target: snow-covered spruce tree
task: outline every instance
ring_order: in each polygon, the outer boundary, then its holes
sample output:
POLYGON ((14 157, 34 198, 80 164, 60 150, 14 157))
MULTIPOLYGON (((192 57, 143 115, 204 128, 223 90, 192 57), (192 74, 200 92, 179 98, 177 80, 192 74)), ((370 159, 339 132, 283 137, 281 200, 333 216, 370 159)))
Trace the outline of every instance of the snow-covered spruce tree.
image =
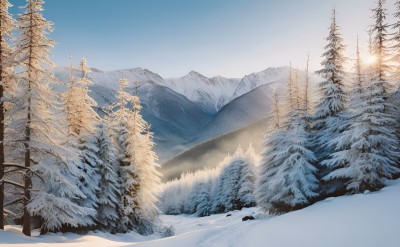
MULTIPOLYGON (((6 0, 0 2, 0 71, 0 181, 3 181, 4 174, 5 150, 5 114, 6 108, 5 104, 7 95, 11 93, 10 77, 12 76, 12 49, 9 44, 10 40, 12 34, 11 33, 15 26, 14 21, 9 13, 9 9, 12 5, 6 0)), ((4 199, 5 195, 4 190, 4 182, 0 182, 0 229, 4 229, 4 199)))
POLYGON ((239 181, 240 186, 239 187, 238 196, 240 200, 243 207, 252 207, 256 205, 256 202, 254 194, 256 177, 256 168, 258 164, 258 157, 251 143, 244 155, 245 161, 246 161, 243 165, 241 171, 241 177, 239 181))
POLYGON ((64 94, 63 101, 67 113, 67 117, 69 144, 80 151, 81 161, 80 168, 82 172, 79 177, 80 181, 79 186, 86 198, 77 200, 79 205, 90 208, 97 208, 100 176, 99 167, 102 162, 97 156, 98 148, 97 141, 94 137, 94 126, 99 120, 99 116, 93 109, 97 104, 88 94, 89 90, 88 88, 93 82, 87 77, 90 70, 86 63, 86 59, 82 57, 79 68, 75 68, 71 65, 69 68, 70 72, 69 80, 67 90, 64 94), (74 73, 78 74, 76 77, 74 73))
POLYGON ((342 133, 341 137, 330 141, 342 150, 333 154, 331 159, 328 164, 337 168, 323 179, 329 181, 337 179, 344 179, 347 193, 358 193, 368 190, 376 191, 384 186, 384 179, 391 178, 395 175, 400 173, 400 169, 396 165, 400 156, 398 145, 399 141, 396 134, 396 121, 393 115, 394 108, 389 100, 389 85, 387 77, 388 72, 387 33, 388 26, 385 22, 385 10, 383 6, 385 1, 379 0, 378 7, 373 10, 375 20, 376 20, 373 30, 375 35, 372 46, 374 54, 378 60, 371 68, 370 77, 366 80, 361 89, 360 97, 360 101, 355 119, 350 128, 342 133))
POLYGON ((218 213, 225 212, 225 203, 223 200, 223 196, 224 192, 223 188, 225 176, 221 176, 222 170, 225 166, 227 166, 232 158, 232 157, 229 153, 224 159, 218 166, 218 170, 220 170, 215 180, 214 189, 213 187, 211 198, 212 198, 211 205, 211 212, 214 213, 218 213))
POLYGON ((119 164, 117 172, 119 175, 121 194, 119 210, 118 231, 121 232, 127 232, 133 230, 137 220, 137 216, 134 210, 137 206, 136 205, 135 197, 137 193, 138 181, 135 164, 133 162, 134 149, 133 148, 133 135, 131 134, 128 121, 129 117, 129 110, 127 106, 130 100, 130 95, 124 91, 128 83, 128 82, 124 77, 119 82, 119 88, 117 96, 118 102, 116 106, 115 105, 116 110, 112 112, 112 124, 111 128, 113 140, 118 152, 118 162, 119 164))
POLYGON ((158 218, 158 209, 156 205, 159 196, 161 179, 160 178, 161 174, 156 169, 160 166, 156 163, 157 157, 153 149, 154 148, 153 137, 148 124, 142 117, 140 112, 142 108, 139 97, 136 95, 132 95, 130 99, 132 106, 132 111, 128 117, 130 132, 132 136, 132 147, 134 151, 133 156, 132 156, 138 182, 137 188, 137 192, 135 200, 137 203, 136 213, 138 216, 135 229, 142 234, 152 234, 155 228, 158 218))
POLYGON ((238 197, 240 176, 242 159, 237 156, 242 155, 243 152, 240 148, 233 157, 233 158, 222 170, 220 176, 221 181, 222 179, 222 187, 221 200, 223 203, 223 212, 225 212, 237 209, 241 209, 240 201, 238 197))
MULTIPOLYGON (((99 117, 93 108, 98 104, 89 96, 89 85, 94 83, 87 77, 90 70, 86 63, 86 59, 82 57, 79 68, 75 68, 71 65, 69 68, 70 72, 67 89, 63 96, 63 102, 67 113, 68 133, 68 141, 71 146, 78 149, 81 160, 80 168, 82 171, 79 177, 79 186, 86 198, 77 200, 79 205, 90 208, 96 208, 98 203, 99 185, 101 176, 99 168, 102 162, 97 155, 99 148, 99 144, 94 136, 95 132, 95 124, 99 121, 99 117)), ((93 219, 94 223, 97 220, 93 219)))
POLYGON ((114 129, 116 135, 118 135, 117 144, 118 149, 119 153, 119 171, 121 186, 121 204, 119 208, 119 224, 120 222, 119 231, 122 232, 127 232, 133 230, 137 222, 138 217, 135 210, 137 206, 135 199, 137 192, 138 186, 138 180, 135 167, 132 161, 132 157, 134 152, 132 142, 133 142, 133 138, 129 130, 127 119, 120 119, 118 129, 114 129))
MULTIPOLYGON (((347 96, 344 83, 345 73, 343 66, 345 59, 343 54, 344 48, 343 40, 336 20, 336 12, 334 8, 332 15, 332 21, 329 34, 327 38, 328 43, 325 48, 323 56, 325 58, 322 64, 323 68, 316 72, 321 76, 327 80, 319 83, 320 99, 317 103, 315 111, 312 117, 312 127, 314 131, 314 145, 313 150, 317 157, 319 164, 320 162, 318 175, 319 179, 331 171, 320 164, 334 152, 334 148, 327 145, 328 141, 338 136, 343 129, 347 126, 344 122, 343 114, 345 109, 347 96)), ((343 190, 342 184, 323 184, 321 189, 323 195, 328 195, 336 193, 341 193, 343 190)))
MULTIPOLYGON (((344 132, 327 142, 327 146, 333 147, 334 151, 328 158, 321 162, 322 166, 328 167, 328 170, 333 171, 347 166, 350 161, 344 154, 349 154, 344 150, 349 150, 354 143, 354 139, 348 135, 353 133, 352 127, 360 116, 361 111, 365 106, 365 97, 363 100, 363 91, 365 77, 363 74, 358 40, 357 38, 356 61, 354 67, 355 72, 352 85, 351 86, 351 91, 349 103, 349 107, 343 111, 342 115, 344 120, 344 124, 347 124, 344 132)), ((329 181, 330 184, 335 184, 336 190, 340 187, 340 191, 331 191, 340 194, 345 192, 346 179, 342 177, 334 177, 328 180, 328 176, 321 179, 329 181)))
MULTIPOLYGON (((316 159, 314 153, 307 148, 310 146, 310 134, 306 129, 306 120, 304 111, 297 108, 292 108, 289 112, 285 122, 281 126, 270 133, 266 137, 262 159, 259 170, 259 176, 256 188, 257 204, 265 210, 272 214, 279 214, 283 213, 304 207, 312 203, 313 199, 319 195, 317 191, 319 190, 318 180, 315 175, 318 169, 314 166, 316 159)), ((290 93, 289 89, 287 96, 294 94, 298 99, 298 92, 290 93)))
POLYGON ((196 182, 191 191, 191 193, 189 199, 190 206, 191 210, 187 213, 191 214, 195 214, 200 217, 207 216, 209 216, 211 212, 210 211, 210 204, 211 200, 210 196, 211 190, 211 181, 200 181, 196 182))
POLYGON ((36 215, 42 218, 42 231, 56 231, 64 225, 75 227, 89 225, 91 221, 89 216, 94 215, 94 211, 78 205, 72 199, 85 197, 76 185, 79 172, 77 165, 79 159, 73 150, 67 148, 64 144, 66 137, 63 120, 58 113, 61 107, 55 93, 50 89, 50 82, 55 84, 56 80, 51 71, 53 65, 49 58, 54 42, 45 36, 52 30, 52 23, 45 20, 42 15, 42 0, 28 0, 26 5, 22 8, 26 11, 18 16, 18 24, 20 31, 16 44, 15 56, 19 66, 19 91, 18 100, 11 110, 13 119, 9 126, 13 131, 14 140, 17 148, 23 146, 20 152, 25 152, 25 167, 39 175, 41 179, 32 178, 31 173, 25 173, 25 203, 30 203, 25 207, 23 233, 30 236, 30 215, 36 215), (31 191, 32 181, 35 190, 31 191))
POLYGON ((211 207, 211 211, 214 213, 218 213, 241 209, 244 207, 250 207, 255 205, 254 194, 253 196, 254 189, 255 173, 254 169, 256 159, 250 146, 248 152, 244 153, 242 149, 239 147, 233 156, 228 156, 220 165, 221 172, 218 176, 214 191, 211 207))
POLYGON ((97 194, 98 201, 96 209, 98 215, 96 221, 99 225, 100 229, 110 232, 114 232, 118 227, 118 210, 120 203, 120 185, 117 170, 117 152, 111 143, 108 126, 103 122, 99 122, 95 127, 96 130, 95 135, 96 142, 98 149, 97 156, 102 162, 100 163, 98 168, 101 175, 99 186, 99 190, 97 194))
POLYGON ((135 95, 130 95, 124 90, 128 83, 123 77, 120 81, 120 87, 117 97, 119 101, 118 109, 114 113, 113 134, 119 154, 120 166, 119 171, 121 182, 122 205, 120 211, 120 221, 122 224, 122 231, 135 230, 142 234, 148 234, 153 232, 157 226, 158 222, 158 209, 156 205, 158 198, 160 179, 160 175, 157 170, 156 156, 153 150, 152 134, 149 130, 149 126, 142 117, 140 113, 141 107, 139 98, 135 95), (132 110, 127 107, 132 105, 132 110))

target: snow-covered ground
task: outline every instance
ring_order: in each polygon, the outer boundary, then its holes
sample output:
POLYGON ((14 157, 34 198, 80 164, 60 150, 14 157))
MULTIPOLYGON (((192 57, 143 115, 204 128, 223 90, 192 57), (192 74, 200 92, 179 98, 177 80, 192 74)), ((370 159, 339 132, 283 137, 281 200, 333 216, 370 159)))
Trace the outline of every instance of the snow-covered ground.
POLYGON ((40 236, 29 238, 22 235, 19 228, 8 226, 5 231, 0 231, 0 246, 29 246, 34 243, 43 246, 50 246, 54 244, 62 244, 62 246, 150 246, 154 247, 163 246, 169 247, 186 246, 222 247, 229 246, 238 246, 309 247, 374 247, 378 246, 387 247, 400 247, 400 237, 398 233, 400 226, 400 180, 390 182, 389 186, 379 192, 334 198, 330 198, 302 210, 275 217, 262 217, 258 208, 252 208, 231 212, 232 216, 226 217, 227 213, 200 218, 189 216, 162 216, 162 220, 166 223, 175 226, 176 236, 161 239, 156 235, 144 237, 134 234, 127 234, 115 235, 100 233, 94 233, 83 236, 75 234, 59 234, 40 236), (242 222, 241 217, 253 214, 257 220, 242 222))

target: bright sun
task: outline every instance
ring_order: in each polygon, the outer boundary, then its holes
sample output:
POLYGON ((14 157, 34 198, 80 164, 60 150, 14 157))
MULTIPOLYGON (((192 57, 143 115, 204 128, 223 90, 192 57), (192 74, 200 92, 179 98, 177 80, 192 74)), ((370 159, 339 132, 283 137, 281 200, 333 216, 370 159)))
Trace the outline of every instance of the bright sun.
POLYGON ((364 60, 365 64, 370 65, 374 64, 375 62, 376 64, 377 58, 375 55, 369 54, 365 56, 364 60))

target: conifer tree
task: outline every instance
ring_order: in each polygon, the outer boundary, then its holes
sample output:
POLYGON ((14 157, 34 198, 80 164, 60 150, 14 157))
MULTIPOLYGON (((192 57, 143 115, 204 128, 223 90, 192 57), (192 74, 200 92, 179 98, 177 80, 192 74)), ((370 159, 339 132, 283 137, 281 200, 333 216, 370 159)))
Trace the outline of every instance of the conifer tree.
POLYGON ((4 229, 4 184, 3 180, 4 174, 5 152, 5 129, 6 95, 11 93, 10 77, 12 76, 12 49, 9 44, 10 40, 12 34, 11 33, 14 28, 15 24, 9 12, 9 9, 12 5, 6 0, 0 2, 0 71, 0 229, 4 229))
POLYGON ((136 181, 135 192, 132 196, 132 200, 136 202, 135 209, 134 207, 136 217, 135 228, 140 234, 149 234, 153 232, 155 226, 154 224, 158 218, 158 209, 156 203, 158 199, 160 180, 160 173, 156 170, 159 166, 156 162, 157 157, 153 149, 154 145, 152 139, 152 134, 150 131, 150 127, 140 114, 141 106, 139 97, 137 95, 137 87, 136 89, 135 95, 131 95, 129 98, 132 109, 128 114, 128 126, 130 134, 132 149, 131 164, 134 168, 136 181))
POLYGON ((212 195, 212 200, 210 209, 212 213, 219 213, 240 209, 244 207, 251 207, 255 205, 254 193, 255 181, 255 166, 258 161, 251 145, 250 145, 248 150, 244 153, 240 147, 237 149, 233 156, 228 155, 220 165, 221 170, 216 180, 212 195))
MULTIPOLYGON (((332 21, 327 39, 328 43, 325 47, 325 51, 323 55, 325 59, 322 63, 323 68, 316 72, 326 80, 319 83, 320 99, 317 103, 315 111, 312 117, 312 128, 314 132, 314 146, 313 150, 320 164, 319 168, 318 177, 320 178, 331 172, 321 165, 321 163, 325 160, 334 152, 333 147, 327 145, 328 141, 338 136, 344 126, 343 123, 344 119, 343 115, 345 110, 347 94, 346 94, 344 81, 345 73, 343 66, 345 59, 343 54, 344 50, 344 46, 339 27, 336 18, 335 8, 332 13, 332 21)), ((328 194, 332 191, 336 191, 336 185, 328 184, 322 184, 323 194, 328 194)))
POLYGON ((354 121, 349 129, 343 132, 341 136, 331 141, 342 151, 334 153, 328 164, 335 167, 335 170, 323 178, 328 181, 338 179, 345 179, 346 191, 350 193, 358 193, 367 190, 377 191, 384 186, 384 179, 393 177, 394 175, 399 174, 400 170, 396 165, 400 155, 398 147, 398 139, 396 133, 396 121, 393 115, 394 108, 389 99, 389 85, 387 79, 388 71, 389 67, 387 63, 388 59, 387 48, 387 31, 388 25, 385 23, 386 15, 384 7, 385 0, 378 0, 378 6, 373 11, 373 15, 375 22, 373 29, 375 35, 372 46, 374 54, 378 61, 371 67, 370 78, 365 82, 360 91, 360 101, 354 121))
POLYGON ((119 219, 120 227, 119 231, 125 232, 133 230, 138 222, 137 208, 138 208, 137 196, 139 185, 139 181, 137 173, 135 161, 134 139, 135 137, 132 133, 131 123, 129 122, 130 118, 130 111, 127 105, 130 103, 131 97, 125 90, 128 82, 124 77, 119 82, 119 90, 116 98, 119 100, 117 107, 118 109, 113 112, 113 125, 112 127, 113 135, 118 152, 119 167, 118 172, 120 177, 121 189, 121 204, 119 208, 119 219))
POLYGON ((52 30, 52 23, 44 19, 42 15, 43 7, 43 0, 27 0, 27 4, 21 8, 25 10, 18 18, 20 32, 17 40, 16 51, 16 59, 21 69, 19 73, 19 84, 20 92, 18 96, 18 100, 12 110, 14 120, 10 125, 14 135, 14 141, 18 144, 23 143, 25 158, 25 167, 40 175, 41 179, 32 179, 31 173, 25 173, 25 201, 23 234, 30 235, 30 215, 38 215, 43 219, 42 231, 56 231, 66 224, 73 227, 88 225, 90 221, 86 217, 95 214, 92 210, 79 206, 73 202, 72 198, 83 198, 84 196, 77 187, 76 177, 79 173, 77 166, 79 159, 73 150, 67 148, 64 144, 66 134, 63 128, 63 120, 58 113, 62 109, 56 96, 50 87, 50 83, 54 83, 57 81, 51 71, 53 65, 49 58, 51 49, 55 43, 45 36, 52 30), (31 191, 33 182, 36 190, 31 191))
POLYGON ((102 229, 109 232, 115 232, 118 226, 118 209, 120 205, 120 183, 117 171, 118 168, 117 163, 117 151, 112 145, 110 140, 108 127, 104 122, 100 122, 95 127, 96 131, 95 136, 96 142, 98 149, 97 156, 102 162, 100 163, 99 170, 101 177, 99 184, 98 201, 96 209, 98 215, 96 220, 100 227, 102 229))
POLYGON ((98 199, 97 197, 99 190, 100 173, 99 168, 102 162, 97 156, 98 150, 97 140, 93 136, 95 131, 94 126, 99 120, 99 116, 93 109, 97 104, 88 94, 89 90, 88 88, 93 82, 87 77, 90 70, 87 65, 85 58, 82 57, 79 68, 74 68, 72 65, 68 68, 70 72, 68 84, 68 88, 64 95, 63 100, 67 114, 67 119, 69 142, 71 146, 79 150, 79 154, 81 158, 80 168, 82 172, 79 177, 80 181, 79 186, 86 198, 78 200, 79 205, 93 209, 97 207, 98 199))
POLYGON ((210 211, 210 204, 211 200, 210 195, 211 185, 209 181, 199 181, 194 185, 192 189, 190 202, 191 202, 193 210, 192 214, 193 213, 200 217, 209 216, 211 212, 210 211))
POLYGON ((241 206, 246 207, 252 207, 256 205, 255 195, 256 167, 258 164, 258 158, 251 143, 244 155, 245 161, 242 166, 241 173, 241 177, 239 181, 239 185, 238 197, 241 202, 241 206))
MULTIPOLYGON (((259 176, 256 193, 258 205, 267 211, 273 214, 279 214, 304 207, 312 203, 313 199, 319 195, 317 191, 319 187, 317 179, 315 175, 318 169, 314 166, 316 159, 314 153, 309 149, 311 136, 306 129, 305 112, 296 107, 299 105, 296 103, 294 108, 290 109, 285 122, 273 132, 266 135, 263 154, 259 170, 259 176)), ((299 102, 299 91, 291 92, 289 88, 287 97, 295 95, 297 98, 296 102, 299 102)))

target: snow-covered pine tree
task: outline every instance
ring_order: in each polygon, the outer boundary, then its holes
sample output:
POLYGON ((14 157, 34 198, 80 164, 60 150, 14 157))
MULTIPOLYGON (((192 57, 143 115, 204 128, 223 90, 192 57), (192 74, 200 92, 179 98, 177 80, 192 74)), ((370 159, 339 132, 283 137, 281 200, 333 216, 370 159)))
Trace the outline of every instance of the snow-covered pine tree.
POLYGON ((256 167, 258 164, 258 158, 252 144, 250 144, 247 150, 244 154, 245 163, 244 161, 243 165, 241 171, 241 177, 239 181, 239 186, 238 197, 243 207, 252 207, 256 205, 256 202, 254 194, 256 177, 256 167))
POLYGON ((156 204, 158 200, 159 193, 160 179, 161 174, 156 169, 160 166, 156 163, 157 157, 153 150, 154 146, 152 139, 153 137, 149 126, 142 116, 140 112, 142 108, 139 97, 137 95, 137 87, 135 94, 130 97, 130 101, 132 105, 132 110, 128 117, 130 132, 132 136, 132 147, 134 151, 132 158, 132 165, 134 165, 136 174, 138 180, 136 198, 134 198, 137 204, 135 209, 137 216, 137 220, 135 229, 142 234, 152 234, 158 220, 158 209, 156 204))
POLYGON ((198 197, 199 201, 197 204, 196 211, 197 216, 202 217, 211 215, 210 214, 210 200, 211 202, 210 194, 211 184, 208 180, 207 183, 202 184, 198 197))
POLYGON ((67 90, 64 94, 63 101, 67 113, 67 117, 69 144, 73 147, 79 149, 81 158, 80 168, 82 172, 79 177, 80 181, 79 186, 86 198, 77 201, 79 205, 90 208, 97 208, 100 176, 99 166, 103 162, 97 157, 98 149, 97 141, 94 136, 95 132, 94 126, 99 120, 99 116, 93 109, 97 104, 88 94, 89 90, 88 88, 93 82, 87 77, 90 70, 87 65, 85 58, 82 57, 79 68, 75 68, 72 65, 68 68, 70 72, 67 90), (78 74, 76 77, 74 74, 78 74))
MULTIPOLYGON (((278 167, 282 160, 278 155, 281 151, 280 142, 286 138, 285 133, 282 129, 282 123, 283 125, 282 117, 282 113, 284 110, 280 103, 277 90, 274 90, 274 96, 273 107, 272 107, 268 117, 267 131, 264 136, 263 151, 261 157, 260 165, 258 169, 258 177, 256 183, 256 188, 255 193, 258 206, 265 208, 267 208, 271 195, 268 193, 270 184, 269 184, 273 179, 273 177, 276 173, 278 167)), ((289 84, 290 86, 291 80, 289 78, 289 84)))
POLYGON ((389 85, 387 77, 388 73, 387 32, 388 25, 385 23, 386 15, 384 7, 385 0, 378 0, 378 6, 373 11, 373 15, 375 22, 373 29, 375 35, 372 46, 374 54, 378 60, 371 68, 370 77, 363 84, 360 95, 360 101, 355 119, 350 128, 342 133, 341 137, 331 141, 341 150, 332 155, 329 165, 337 168, 323 179, 329 181, 337 179, 344 179, 346 182, 346 191, 350 193, 358 193, 368 190, 376 191, 384 186, 384 179, 391 178, 395 175, 400 173, 400 169, 396 165, 400 156, 398 145, 399 141, 396 134, 396 121, 393 115, 394 108, 389 99, 389 85))
POLYGON ((32 173, 25 173, 25 203, 29 202, 24 211, 24 234, 30 235, 30 215, 37 215, 43 219, 42 230, 56 231, 66 224, 73 227, 88 225, 92 222, 88 216, 94 215, 94 211, 76 204, 72 199, 85 197, 77 186, 76 178, 80 171, 76 168, 79 160, 75 152, 64 145, 66 137, 63 120, 58 113, 62 107, 49 85, 57 81, 52 73, 52 63, 49 58, 51 49, 55 43, 45 36, 52 30, 52 23, 44 19, 42 15, 43 7, 43 0, 27 0, 27 4, 22 7, 25 11, 19 15, 18 24, 20 31, 16 44, 16 59, 20 67, 18 76, 20 93, 11 111, 13 115, 13 120, 9 126, 13 130, 15 145, 21 152, 25 152, 25 167, 35 173, 40 175, 41 179, 32 178, 32 173), (33 181, 35 190, 31 191, 33 181), (22 143, 23 149, 19 148, 22 143))
POLYGON ((255 172, 255 164, 257 160, 251 145, 245 154, 239 146, 233 156, 228 155, 220 165, 221 171, 217 179, 212 195, 211 212, 214 213, 219 213, 240 209, 244 207, 250 207, 255 205, 254 194, 255 172))
POLYGON ((191 204, 191 208, 193 208, 192 212, 189 213, 194 214, 195 214, 200 217, 209 216, 211 212, 210 211, 210 204, 211 200, 210 195, 211 185, 211 181, 199 181, 193 186, 191 194, 189 201, 191 204))
MULTIPOLYGON (((341 128, 346 130, 331 140, 327 142, 328 147, 333 147, 333 152, 328 158, 321 162, 321 165, 327 167, 330 172, 347 166, 349 161, 345 155, 344 157, 345 150, 350 149, 354 141, 355 140, 349 137, 353 130, 349 131, 352 127, 351 126, 358 120, 356 120, 360 115, 360 111, 365 105, 363 98, 362 100, 363 88, 364 76, 362 71, 359 45, 357 37, 356 60, 354 67, 355 72, 352 85, 351 86, 351 91, 349 103, 349 107, 343 111, 342 115, 343 119, 343 123, 342 124, 347 126, 341 128)), ((336 177, 329 179, 323 176, 322 180, 328 180, 329 182, 332 186, 328 193, 333 193, 339 195, 345 192, 346 183, 347 181, 342 177, 336 177)))
POLYGON ((119 153, 119 170, 121 185, 121 202, 119 215, 120 215, 119 223, 121 224, 119 231, 125 232, 133 230, 136 225, 138 218, 135 210, 137 207, 137 201, 135 201, 137 195, 137 191, 139 186, 138 179, 136 172, 136 167, 134 166, 133 159, 134 151, 132 141, 133 143, 133 137, 130 133, 127 119, 125 117, 119 121, 118 129, 114 129, 116 135, 118 135, 117 144, 118 149, 119 153))
MULTIPOLYGON (((225 205, 224 207, 225 202, 223 200, 223 188, 224 180, 223 182, 224 177, 221 176, 221 172, 220 171, 216 179, 211 195, 211 209, 210 209, 212 213, 220 213, 225 211, 225 205)), ((231 159, 231 157, 228 153, 228 155, 219 165, 219 169, 223 169, 223 167, 227 164, 229 159, 231 159)))
MULTIPOLYGON (((345 89, 345 72, 343 66, 345 59, 343 53, 345 48, 338 24, 336 18, 335 8, 332 13, 332 21, 327 39, 328 43, 325 47, 325 51, 323 55, 325 58, 322 64, 323 68, 316 72, 327 80, 319 83, 320 98, 317 103, 315 111, 312 117, 312 128, 314 132, 314 144, 313 150, 317 157, 319 163, 323 162, 324 160, 329 159, 329 155, 334 152, 334 148, 327 145, 328 141, 338 136, 345 126, 344 121, 343 113, 345 109, 347 96, 345 89)), ((341 184, 322 184, 322 194, 330 194, 341 190, 341 184)), ((319 169, 318 175, 319 179, 331 171, 319 164, 319 169)))
POLYGON ((222 187, 221 200, 223 203, 223 212, 225 212, 237 209, 241 209, 242 207, 241 203, 238 196, 240 186, 239 181, 241 178, 241 170, 243 161, 242 156, 243 158, 243 150, 239 147, 238 149, 229 161, 222 170, 220 176, 221 181, 222 179, 222 187))
POLYGON ((105 122, 99 122, 95 127, 96 131, 95 135, 96 143, 98 147, 97 157, 102 161, 98 168, 101 175, 99 186, 99 191, 97 195, 98 199, 98 203, 96 209, 98 215, 96 220, 99 225, 100 229, 110 232, 115 232, 118 227, 118 208, 120 204, 120 183, 117 171, 117 150, 112 146, 109 134, 109 129, 105 122))
POLYGON ((117 172, 119 176, 121 192, 121 195, 119 209, 119 223, 118 232, 127 232, 133 230, 137 220, 137 216, 135 213, 134 208, 136 208, 136 201, 134 200, 137 193, 138 183, 136 172, 136 168, 133 162, 133 158, 135 150, 133 148, 133 136, 130 130, 128 121, 129 117, 129 110, 127 106, 130 101, 130 95, 124 90, 128 84, 128 82, 123 76, 119 82, 119 89, 117 95, 118 103, 112 108, 118 108, 112 112, 111 118, 112 124, 111 128, 113 141, 118 152, 118 162, 119 164, 117 172))
MULTIPOLYGON (((317 170, 314 164, 316 160, 314 153, 308 149, 310 142, 310 134, 306 129, 305 113, 302 109, 294 108, 289 111, 286 122, 279 128, 267 135, 264 146, 265 150, 262 155, 262 159, 259 170, 260 172, 256 190, 258 205, 271 214, 278 214, 283 213, 304 207, 312 203, 313 199, 318 196, 318 180, 315 175, 317 170)), ((298 98, 298 92, 291 92, 290 88, 286 97, 294 95, 298 98)), ((299 98, 295 101, 299 103, 299 98)))
MULTIPOLYGON (((12 60, 11 56, 12 52, 12 49, 9 44, 10 40, 12 34, 11 33, 15 26, 14 21, 9 13, 9 9, 12 5, 10 4, 8 0, 5 0, 0 2, 0 71, 0 181, 3 181, 4 174, 5 151, 5 116, 6 106, 5 108, 6 95, 11 93, 10 78, 12 74, 12 60)), ((4 182, 0 182, 0 229, 4 229, 4 182)))

